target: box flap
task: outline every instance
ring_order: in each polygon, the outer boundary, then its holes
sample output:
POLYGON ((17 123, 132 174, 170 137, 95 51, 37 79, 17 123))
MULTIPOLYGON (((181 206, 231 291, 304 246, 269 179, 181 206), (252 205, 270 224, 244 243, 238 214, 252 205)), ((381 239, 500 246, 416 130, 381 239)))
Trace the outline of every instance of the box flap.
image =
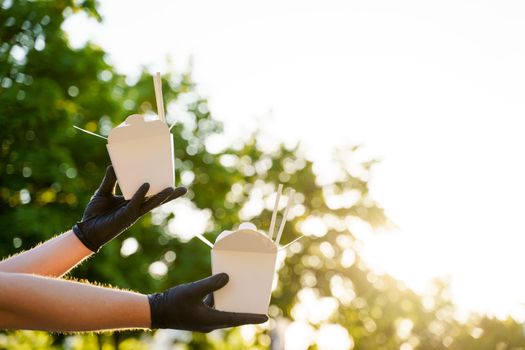
POLYGON ((127 142, 143 138, 168 135, 170 133, 169 128, 165 123, 158 119, 149 121, 146 121, 142 115, 135 114, 127 117, 125 121, 116 127, 112 129, 108 136, 108 143, 123 142, 127 142))
POLYGON ((217 238, 214 245, 213 250, 219 250, 242 251, 247 252, 268 253, 273 254, 277 253, 277 247, 274 242, 269 239, 267 235, 257 231, 249 229, 242 229, 235 231, 226 231, 222 233, 217 238))

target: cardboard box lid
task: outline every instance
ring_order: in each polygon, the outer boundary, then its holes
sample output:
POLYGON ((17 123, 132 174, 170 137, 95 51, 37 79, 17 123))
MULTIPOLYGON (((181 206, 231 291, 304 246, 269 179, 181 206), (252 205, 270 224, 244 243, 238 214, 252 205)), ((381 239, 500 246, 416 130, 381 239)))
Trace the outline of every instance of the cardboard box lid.
POLYGON ((169 135, 170 133, 169 128, 166 123, 158 119, 146 121, 142 115, 134 114, 127 117, 125 121, 112 129, 108 136, 108 143, 125 142, 133 141, 144 138, 169 135))
POLYGON ((218 236, 213 247, 214 251, 220 250, 252 252, 272 254, 276 254, 278 249, 275 243, 265 234, 252 229, 242 228, 236 231, 224 231, 218 236))

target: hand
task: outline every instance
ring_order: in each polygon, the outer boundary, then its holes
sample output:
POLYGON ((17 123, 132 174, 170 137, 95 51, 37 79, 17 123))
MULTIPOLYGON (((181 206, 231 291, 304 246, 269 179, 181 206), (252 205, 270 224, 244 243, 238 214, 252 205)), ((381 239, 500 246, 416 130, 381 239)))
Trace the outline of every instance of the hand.
POLYGON ((150 305, 151 319, 151 328, 166 328, 204 332, 206 333, 216 329, 232 327, 247 324, 265 323, 268 319, 267 315, 257 314, 225 312, 216 310, 211 307, 213 301, 207 295, 227 285, 229 278, 224 272, 205 279, 171 288, 164 292, 148 295, 150 305), (206 302, 202 301, 206 297, 206 302))
POLYGON ((96 252, 105 244, 135 223, 139 218, 148 212, 164 203, 166 203, 185 194, 187 190, 183 187, 174 188, 169 187, 157 194, 145 200, 145 196, 149 189, 149 184, 146 183, 141 186, 130 200, 125 200, 123 196, 114 194, 117 180, 113 167, 109 166, 106 171, 105 176, 100 186, 92 197, 85 210, 83 216, 82 221, 73 226, 73 231, 82 243, 89 249, 96 252))

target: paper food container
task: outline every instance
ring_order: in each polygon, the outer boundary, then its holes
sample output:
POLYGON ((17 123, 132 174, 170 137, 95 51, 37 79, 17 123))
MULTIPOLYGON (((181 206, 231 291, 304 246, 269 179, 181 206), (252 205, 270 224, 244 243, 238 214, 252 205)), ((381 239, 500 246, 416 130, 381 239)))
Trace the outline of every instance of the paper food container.
POLYGON ((160 73, 154 75, 154 85, 159 119, 147 120, 141 115, 136 114, 128 116, 124 122, 112 129, 107 138, 84 129, 74 126, 77 129, 103 139, 107 139, 107 149, 116 174, 118 183, 125 199, 131 199, 140 186, 145 183, 149 183, 150 187, 147 196, 155 195, 166 188, 174 186, 174 154, 173 137, 166 122, 162 94, 162 87, 160 73))
POLYGON ((147 195, 153 195, 174 184, 174 158, 173 137, 166 123, 158 119, 149 121, 145 120, 143 116, 135 114, 127 117, 125 121, 111 131, 108 137, 107 149, 116 174, 120 189, 126 199, 130 199, 142 184, 147 182, 151 185, 147 195))
POLYGON ((229 281, 226 286, 214 292, 215 309, 222 311, 263 314, 267 313, 271 297, 273 281, 275 275, 277 255, 278 251, 284 249, 302 237, 295 240, 283 247, 279 247, 279 243, 284 227, 289 209, 293 200, 293 189, 289 195, 288 202, 275 242, 273 238, 273 232, 282 186, 280 185, 277 195, 275 207, 272 216, 272 220, 268 234, 258 231, 254 224, 248 223, 242 223, 237 231, 223 231, 216 239, 214 245, 201 235, 196 236, 211 247, 212 274, 225 273, 229 274, 229 281))
POLYGON ((270 300, 277 256, 278 247, 267 235, 254 229, 241 227, 238 231, 225 231, 218 236, 211 251, 212 269, 213 274, 224 272, 229 275, 229 281, 227 285, 214 293, 215 308, 218 310, 236 312, 245 312, 261 314, 267 313, 270 300))

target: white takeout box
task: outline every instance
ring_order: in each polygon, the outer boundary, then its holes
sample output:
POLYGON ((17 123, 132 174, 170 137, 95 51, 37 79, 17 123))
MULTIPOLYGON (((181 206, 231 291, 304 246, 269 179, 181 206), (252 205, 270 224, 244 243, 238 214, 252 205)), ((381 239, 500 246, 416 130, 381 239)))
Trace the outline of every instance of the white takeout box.
POLYGON ((212 274, 226 272, 229 276, 229 281, 226 286, 214 292, 215 309, 223 311, 265 314, 267 313, 270 301, 275 270, 278 247, 267 235, 256 230, 254 226, 243 224, 238 231, 224 231, 217 238, 211 252, 212 262, 212 274))
POLYGON ((275 239, 273 239, 276 220, 283 185, 279 184, 268 234, 260 231, 251 223, 242 223, 237 231, 224 231, 218 235, 214 245, 201 234, 195 236, 211 248, 212 274, 225 273, 229 274, 229 281, 225 286, 213 293, 215 308, 222 311, 263 314, 267 313, 271 297, 274 276, 276 275, 276 262, 278 252, 285 249, 303 237, 299 237, 284 246, 280 247, 279 243, 288 217, 288 213, 293 203, 295 192, 292 188, 289 193, 285 211, 275 239))
POLYGON ((174 156, 173 137, 166 123, 158 119, 152 120, 147 120, 141 115, 135 114, 127 117, 123 123, 112 129, 108 137, 107 149, 116 174, 119 185, 125 199, 130 199, 141 185, 146 182, 150 184, 150 188, 147 194, 148 196, 156 194, 166 188, 174 186, 174 156))

